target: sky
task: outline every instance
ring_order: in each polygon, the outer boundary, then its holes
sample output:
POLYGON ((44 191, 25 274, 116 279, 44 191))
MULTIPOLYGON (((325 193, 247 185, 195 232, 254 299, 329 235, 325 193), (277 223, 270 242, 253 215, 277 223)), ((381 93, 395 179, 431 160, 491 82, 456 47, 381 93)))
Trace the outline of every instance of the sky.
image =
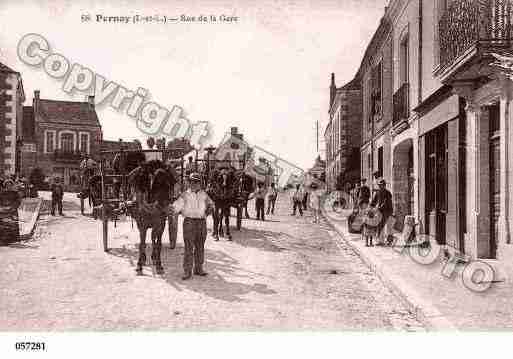
MULTIPOLYGON (((388 0, 324 0, 294 1, 290 0, 162 1, 49 0, 45 1, 0 0, 0 62, 21 73, 27 98, 25 105, 31 105, 34 90, 40 89, 42 98, 64 100, 83 101, 87 94, 77 91, 72 97, 62 90, 62 81, 51 78, 44 71, 24 64, 16 55, 17 44, 26 33, 38 33, 47 39, 53 52, 61 54, 72 63, 78 63, 131 90, 141 87, 149 91, 151 100, 171 110, 174 105, 182 107, 189 121, 209 121, 211 133, 207 142, 217 145, 231 126, 237 126, 247 140, 305 169, 311 167, 317 155, 316 140, 316 121, 320 121, 319 132, 321 140, 328 117, 330 74, 334 71, 338 87, 353 79, 366 47, 377 27, 388 0), (153 24, 95 23, 96 15, 111 16, 132 16, 137 14, 143 15, 190 16, 237 16, 237 22, 153 24), (81 15, 90 14, 94 21, 82 22, 81 15)), ((124 113, 105 106, 97 108, 105 139, 145 140, 147 136, 138 130, 134 121, 124 113)), ((321 158, 325 154, 321 145, 321 158)))

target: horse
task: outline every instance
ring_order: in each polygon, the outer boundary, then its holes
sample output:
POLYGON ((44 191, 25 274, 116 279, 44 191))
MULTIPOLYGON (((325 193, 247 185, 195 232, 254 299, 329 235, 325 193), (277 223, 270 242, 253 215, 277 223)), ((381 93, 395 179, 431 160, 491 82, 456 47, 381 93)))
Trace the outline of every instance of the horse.
POLYGON ((214 225, 213 234, 216 241, 219 240, 219 236, 224 237, 222 221, 224 219, 228 241, 232 239, 230 232, 229 220, 230 214, 230 209, 234 202, 236 181, 234 176, 233 171, 213 171, 210 182, 208 187, 207 192, 214 202, 215 206, 213 215, 214 225))
POLYGON ((139 257, 136 270, 138 275, 142 275, 142 268, 146 261, 146 242, 145 244, 147 230, 151 228, 152 251, 151 258, 156 270, 157 274, 162 274, 164 270, 161 263, 161 257, 162 237, 168 215, 169 197, 170 191, 176 180, 171 173, 164 165, 161 161, 155 160, 143 164, 133 170, 129 176, 129 184, 134 187, 136 200, 134 206, 130 208, 130 214, 136 221, 140 237, 139 250, 139 257))
POLYGON ((254 192, 255 188, 253 178, 245 173, 243 170, 235 171, 235 176, 237 184, 236 188, 236 192, 235 196, 237 204, 236 206, 237 210, 237 229, 240 230, 241 228, 242 212, 244 209, 246 219, 250 218, 247 208, 250 194, 254 192))

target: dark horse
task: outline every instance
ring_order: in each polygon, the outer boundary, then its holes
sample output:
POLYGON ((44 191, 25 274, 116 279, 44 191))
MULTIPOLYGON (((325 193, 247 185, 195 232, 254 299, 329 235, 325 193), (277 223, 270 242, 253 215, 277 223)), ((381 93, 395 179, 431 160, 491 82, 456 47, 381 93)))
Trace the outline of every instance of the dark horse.
POLYGON ((215 240, 219 240, 219 236, 224 237, 223 227, 222 223, 224 218, 226 230, 226 234, 229 241, 231 238, 229 223, 230 209, 233 204, 236 191, 236 183, 233 171, 223 170, 221 171, 213 171, 211 179, 207 191, 209 195, 214 202, 215 206, 213 217, 214 224, 213 233, 215 240))
POLYGON ((236 208, 237 214, 237 220, 236 229, 241 230, 243 209, 246 209, 246 217, 249 218, 247 211, 247 204, 249 195, 253 190, 252 178, 247 175, 242 171, 236 171, 232 169, 230 170, 215 170, 212 174, 208 186, 207 192, 215 203, 213 235, 217 241, 219 236, 223 237, 225 232, 229 241, 231 237, 229 222, 230 212, 232 207, 236 208), (223 231, 223 218, 225 225, 225 231, 223 231))
POLYGON ((133 170, 129 176, 129 183, 133 188, 135 192, 135 206, 130 207, 130 214, 136 221, 140 236, 139 253, 139 257, 136 271, 141 276, 143 266, 146 262, 146 242, 145 244, 147 230, 151 228, 152 251, 151 258, 157 273, 161 275, 164 271, 161 262, 161 256, 162 238, 168 213, 168 209, 170 202, 170 195, 171 189, 176 180, 167 167, 161 161, 155 160, 143 164, 133 170))

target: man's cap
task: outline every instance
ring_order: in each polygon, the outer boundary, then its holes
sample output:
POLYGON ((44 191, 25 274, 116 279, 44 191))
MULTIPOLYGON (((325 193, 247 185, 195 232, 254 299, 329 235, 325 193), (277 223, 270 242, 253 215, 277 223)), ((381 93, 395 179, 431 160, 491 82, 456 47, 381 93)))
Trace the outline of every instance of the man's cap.
POLYGON ((366 182, 366 178, 362 178, 361 181, 362 182, 366 182))
POLYGON ((190 174, 189 179, 191 181, 201 181, 201 177, 199 173, 198 173, 195 172, 190 174))
POLYGON ((378 182, 378 185, 386 185, 386 181, 384 179, 380 179, 378 182))

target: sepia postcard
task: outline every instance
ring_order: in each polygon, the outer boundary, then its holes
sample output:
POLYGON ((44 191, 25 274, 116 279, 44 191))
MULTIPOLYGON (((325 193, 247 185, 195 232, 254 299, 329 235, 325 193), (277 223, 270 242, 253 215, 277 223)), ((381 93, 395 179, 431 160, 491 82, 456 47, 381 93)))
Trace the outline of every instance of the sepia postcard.
MULTIPOLYGON (((117 0, 0 0, 0 356, 9 358, 30 353, 53 357, 166 355, 166 345, 175 348, 172 355, 233 357, 344 356, 412 355, 434 333, 445 333, 447 355, 464 355, 496 346, 476 343, 475 332, 510 332, 513 328, 513 11, 513 0, 117 0)), ((432 344, 414 356, 433 355, 442 348, 432 344)))

